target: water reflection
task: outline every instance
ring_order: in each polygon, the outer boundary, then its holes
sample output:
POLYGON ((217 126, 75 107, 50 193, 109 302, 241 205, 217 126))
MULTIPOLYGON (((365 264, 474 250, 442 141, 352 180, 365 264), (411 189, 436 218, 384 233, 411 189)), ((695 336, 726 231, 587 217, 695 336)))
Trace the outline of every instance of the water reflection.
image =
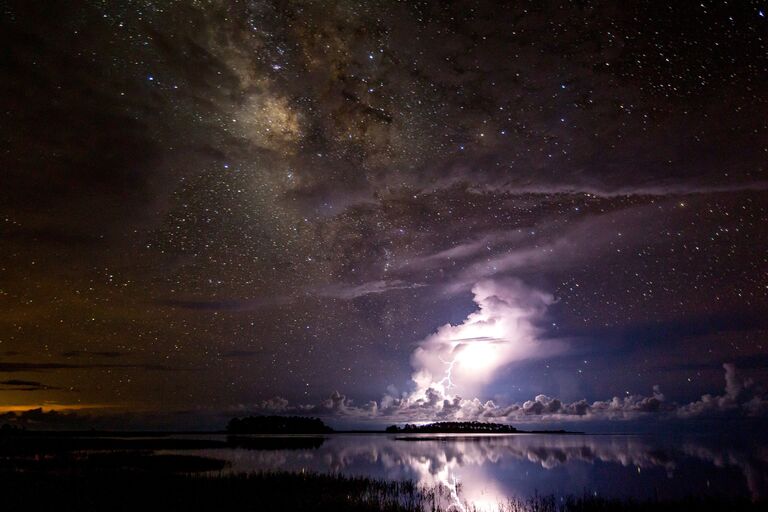
POLYGON ((591 493, 603 496, 646 498, 680 498, 692 495, 750 496, 755 499, 765 497, 768 489, 768 448, 763 444, 725 447, 722 440, 693 439, 685 440, 665 439, 646 436, 533 435, 438 436, 333 435, 315 447, 303 449, 248 450, 239 448, 203 450, 202 454, 228 460, 234 472, 271 470, 334 472, 391 479, 412 479, 424 485, 442 484, 479 508, 492 506, 513 496, 528 497, 536 492, 559 495, 591 493))

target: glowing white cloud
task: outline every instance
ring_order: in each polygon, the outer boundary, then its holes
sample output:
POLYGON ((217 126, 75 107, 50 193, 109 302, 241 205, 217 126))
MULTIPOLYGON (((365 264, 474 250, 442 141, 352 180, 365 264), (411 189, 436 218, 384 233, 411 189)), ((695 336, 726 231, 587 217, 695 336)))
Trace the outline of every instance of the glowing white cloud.
POLYGON ((441 397, 477 395, 487 383, 491 381, 496 371, 512 362, 537 357, 549 356, 564 349, 561 343, 553 342, 544 343, 539 340, 540 330, 535 323, 542 318, 548 306, 555 301, 551 295, 528 287, 516 279, 486 280, 476 283, 472 290, 478 309, 457 325, 446 324, 421 342, 412 356, 412 364, 416 371, 412 377, 417 386, 413 397, 425 397, 431 389, 441 397))
MULTIPOLYGON (((426 388, 396 396, 394 392, 387 394, 380 400, 358 405, 336 391, 327 400, 315 405, 292 405, 282 399, 272 399, 255 406, 256 410, 274 412, 362 420, 406 422, 465 421, 513 422, 522 423, 601 421, 610 420, 623 421, 654 417, 662 420, 725 416, 734 418, 768 417, 768 392, 753 381, 739 376, 734 365, 729 363, 723 365, 726 373, 726 389, 723 395, 704 395, 699 400, 685 404, 668 402, 657 385, 650 396, 632 395, 590 402, 584 399, 568 403, 542 394, 524 402, 505 405, 473 398, 466 398, 443 391, 446 376, 438 380, 426 378, 427 370, 417 371, 413 378, 424 378, 423 384, 426 388)), ((12 423, 24 424, 25 418, 8 412, 4 419, 12 423)), ((443 482, 450 488, 450 479, 443 482)))

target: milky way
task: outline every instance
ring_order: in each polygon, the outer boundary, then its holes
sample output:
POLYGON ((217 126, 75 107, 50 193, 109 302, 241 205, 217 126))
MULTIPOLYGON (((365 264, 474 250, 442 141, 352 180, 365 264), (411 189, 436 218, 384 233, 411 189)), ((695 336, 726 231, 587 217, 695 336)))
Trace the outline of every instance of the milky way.
POLYGON ((758 383, 768 381, 768 169, 768 23, 763 2, 623 2, 619 3, 318 1, 16 2, 2 6, 2 134, 0 210, 0 409, 84 407, 131 413, 169 411, 224 415, 270 403, 317 404, 337 391, 356 404, 390 404, 439 382, 447 359, 469 349, 496 361, 465 381, 461 396, 506 405, 554 395, 565 403, 643 396, 696 405, 704 393, 721 393, 724 362, 758 383), (466 337, 472 315, 485 314, 506 326, 466 337), (412 380, 429 367, 431 378, 412 380))

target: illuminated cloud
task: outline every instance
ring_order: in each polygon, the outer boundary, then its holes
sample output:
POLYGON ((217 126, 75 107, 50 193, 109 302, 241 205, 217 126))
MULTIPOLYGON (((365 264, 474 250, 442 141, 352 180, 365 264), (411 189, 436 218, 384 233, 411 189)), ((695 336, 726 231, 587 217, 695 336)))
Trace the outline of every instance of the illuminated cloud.
POLYGON ((712 415, 742 414, 748 416, 765 416, 768 412, 768 394, 750 379, 742 380, 738 375, 734 364, 724 363, 726 385, 724 394, 717 396, 706 394, 699 400, 680 408, 677 413, 682 417, 688 417, 712 415))
POLYGON ((733 364, 724 364, 726 381, 725 393, 719 396, 705 395, 699 400, 686 404, 668 402, 658 386, 654 386, 651 395, 633 395, 589 402, 584 399, 568 402, 542 394, 524 402, 500 405, 488 400, 450 395, 440 389, 440 384, 434 384, 426 389, 398 397, 388 394, 378 402, 372 401, 362 406, 355 405, 351 400, 337 391, 318 405, 291 405, 283 399, 274 399, 263 403, 257 409, 324 416, 336 419, 345 419, 400 422, 458 421, 484 421, 521 424, 572 421, 582 422, 611 420, 626 421, 654 418, 669 420, 696 417, 764 417, 768 412, 768 394, 749 379, 740 379, 733 364))
POLYGON ((467 317, 465 321, 457 325, 446 324, 421 342, 412 356, 412 364, 416 370, 412 377, 417 387, 415 395, 422 398, 431 389, 443 395, 468 395, 481 392, 483 386, 492 380, 496 371, 514 361, 551 356, 565 349, 561 342, 539 340, 540 330, 535 324, 542 319, 548 306, 554 302, 554 298, 550 295, 526 286, 521 281, 513 279, 499 280, 486 280, 478 283, 471 289, 478 309, 467 317))

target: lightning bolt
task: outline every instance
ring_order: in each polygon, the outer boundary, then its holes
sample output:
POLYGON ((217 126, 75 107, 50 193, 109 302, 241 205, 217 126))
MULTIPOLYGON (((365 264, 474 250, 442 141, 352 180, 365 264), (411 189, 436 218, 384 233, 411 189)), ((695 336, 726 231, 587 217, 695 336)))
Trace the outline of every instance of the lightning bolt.
POLYGON ((440 361, 448 366, 445 372, 445 376, 439 381, 436 383, 443 386, 443 388, 447 391, 456 385, 452 381, 452 374, 454 367, 457 362, 457 356, 454 356, 453 360, 447 361, 440 357, 440 361))

